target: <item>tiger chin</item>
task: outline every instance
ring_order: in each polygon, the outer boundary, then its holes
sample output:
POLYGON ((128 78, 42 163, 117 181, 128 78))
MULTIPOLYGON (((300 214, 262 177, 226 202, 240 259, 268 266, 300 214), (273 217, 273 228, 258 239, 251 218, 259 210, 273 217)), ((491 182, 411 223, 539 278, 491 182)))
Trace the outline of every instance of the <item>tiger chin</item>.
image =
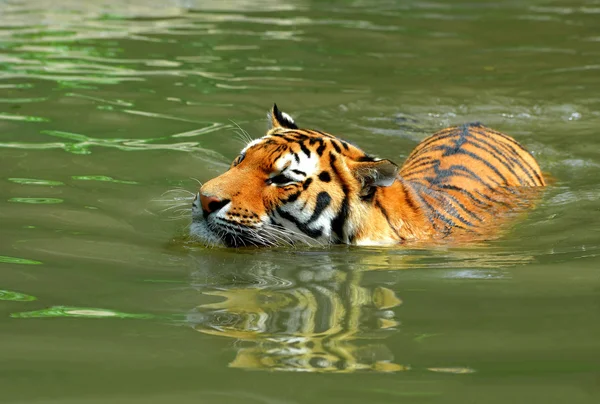
POLYGON ((527 190, 541 189, 545 183, 540 167, 531 154, 511 137, 476 123, 446 128, 420 142, 401 167, 389 160, 372 156, 352 144, 325 132, 299 128, 293 119, 274 105, 269 115, 271 127, 263 137, 249 143, 234 160, 228 171, 204 184, 196 195, 192 207, 191 237, 207 245, 233 247, 256 246, 352 244, 357 245, 394 245, 415 242, 443 242, 448 239, 473 239, 490 236, 499 227, 503 217, 520 210, 525 206, 527 190))

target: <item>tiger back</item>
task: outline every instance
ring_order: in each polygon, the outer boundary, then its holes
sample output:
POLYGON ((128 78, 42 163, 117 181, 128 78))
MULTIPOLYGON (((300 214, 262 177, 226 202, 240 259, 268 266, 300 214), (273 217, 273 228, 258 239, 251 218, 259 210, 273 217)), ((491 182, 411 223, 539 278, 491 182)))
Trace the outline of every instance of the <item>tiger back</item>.
POLYGON ((437 242, 451 239, 472 240, 489 237, 498 231, 505 218, 530 206, 531 196, 545 185, 541 171, 533 156, 511 137, 477 124, 469 124, 445 129, 422 141, 409 156, 401 169, 392 161, 372 156, 356 146, 322 131, 299 128, 293 119, 274 106, 270 115, 271 126, 266 135, 249 143, 234 161, 227 172, 206 182, 198 192, 192 206, 191 237, 206 244, 234 247, 315 244, 395 245, 411 242, 437 242))
POLYGON ((407 202, 417 204, 436 234, 447 235, 454 230, 461 229, 475 234, 493 231, 493 223, 499 221, 501 215, 528 207, 539 187, 546 186, 538 163, 527 150, 511 137, 486 127, 478 122, 444 129, 424 140, 413 150, 400 170, 400 177, 409 191, 407 202))

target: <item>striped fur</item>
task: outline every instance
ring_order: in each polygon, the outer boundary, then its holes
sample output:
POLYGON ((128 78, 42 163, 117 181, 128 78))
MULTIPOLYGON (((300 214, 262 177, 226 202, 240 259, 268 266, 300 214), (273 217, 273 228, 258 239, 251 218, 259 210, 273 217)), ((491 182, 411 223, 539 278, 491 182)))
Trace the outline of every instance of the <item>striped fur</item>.
POLYGON ((232 246, 298 244, 327 244, 388 245, 414 241, 434 241, 450 237, 464 236, 468 239, 492 236, 502 218, 527 206, 531 192, 545 185, 540 169, 532 155, 510 137, 477 123, 447 128, 422 141, 410 155, 400 170, 393 162, 372 157, 351 144, 324 132, 298 128, 290 116, 280 112, 275 105, 270 115, 272 127, 265 136, 250 143, 234 161, 229 171, 203 185, 193 205, 191 235, 207 244, 232 246))

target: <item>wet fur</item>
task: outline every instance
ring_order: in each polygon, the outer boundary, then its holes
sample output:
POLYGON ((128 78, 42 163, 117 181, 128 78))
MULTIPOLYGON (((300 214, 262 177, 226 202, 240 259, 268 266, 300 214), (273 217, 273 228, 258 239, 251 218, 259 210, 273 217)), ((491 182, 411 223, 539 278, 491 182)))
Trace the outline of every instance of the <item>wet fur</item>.
POLYGON ((545 186, 541 171, 533 156, 512 138, 477 123, 447 128, 422 141, 414 150, 400 170, 393 162, 372 157, 355 146, 324 132, 299 128, 290 116, 280 112, 275 105, 270 115, 271 128, 265 136, 248 144, 227 172, 205 183, 200 190, 202 194, 220 198, 228 203, 215 212, 203 213, 196 199, 192 211, 191 235, 206 243, 226 246, 341 243, 363 245, 387 245, 415 241, 439 240, 463 234, 467 239, 491 235, 498 226, 498 218, 525 205, 527 191, 545 186))

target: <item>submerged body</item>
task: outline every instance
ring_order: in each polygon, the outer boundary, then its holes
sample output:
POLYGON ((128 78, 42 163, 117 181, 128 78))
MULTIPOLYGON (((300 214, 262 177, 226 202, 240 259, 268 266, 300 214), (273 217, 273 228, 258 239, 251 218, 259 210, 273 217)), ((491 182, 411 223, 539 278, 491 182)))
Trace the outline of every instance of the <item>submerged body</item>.
POLYGON ((302 243, 321 244, 391 245, 413 241, 434 241, 461 235, 470 238, 486 237, 499 227, 496 218, 521 209, 524 194, 545 185, 541 171, 533 156, 512 138, 478 124, 469 124, 445 129, 420 142, 400 169, 393 162, 371 156, 351 144, 324 132, 298 128, 293 120, 275 106, 270 116, 272 127, 265 136, 250 143, 235 160, 227 172, 205 183, 193 202, 191 236, 207 244, 231 246, 274 245, 302 243))

